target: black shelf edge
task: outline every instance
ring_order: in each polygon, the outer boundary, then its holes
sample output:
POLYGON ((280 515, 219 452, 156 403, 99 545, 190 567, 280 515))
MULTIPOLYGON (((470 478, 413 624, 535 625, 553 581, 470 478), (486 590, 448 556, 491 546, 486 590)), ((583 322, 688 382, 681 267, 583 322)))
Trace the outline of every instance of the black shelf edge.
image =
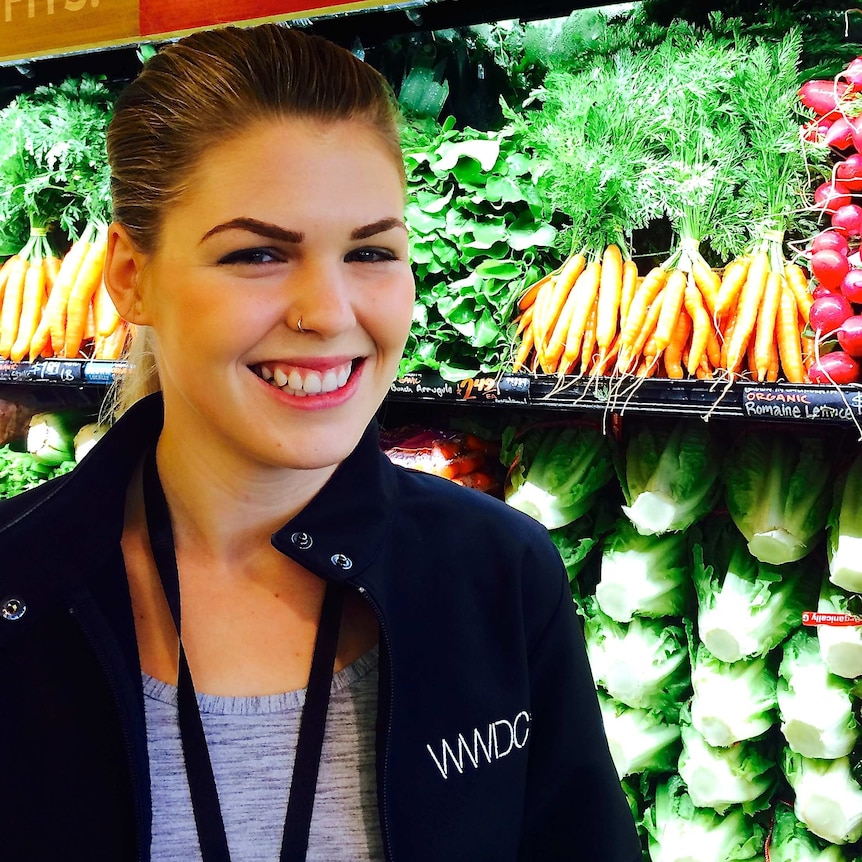
POLYGON ((121 361, 74 359, 45 359, 30 363, 26 362, 18 363, 8 360, 0 360, 0 383, 79 386, 86 385, 109 385, 128 369, 127 363, 121 361))
POLYGON ((794 422, 860 425, 862 421, 862 385, 834 387, 818 385, 760 384, 741 382, 726 383, 721 381, 648 379, 639 381, 637 386, 613 378, 581 379, 569 376, 560 383, 555 376, 510 374, 489 375, 452 382, 430 372, 415 372, 396 379, 390 389, 389 400, 403 402, 457 403, 491 404, 542 409, 572 409, 619 414, 634 413, 759 420, 773 422, 794 422))

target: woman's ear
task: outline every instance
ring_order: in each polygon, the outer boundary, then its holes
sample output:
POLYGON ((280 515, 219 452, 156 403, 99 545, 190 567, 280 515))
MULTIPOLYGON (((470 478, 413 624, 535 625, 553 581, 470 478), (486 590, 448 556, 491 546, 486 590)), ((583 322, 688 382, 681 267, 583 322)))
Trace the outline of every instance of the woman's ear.
POLYGON ((121 317, 134 325, 149 325, 151 321, 141 290, 145 256, 136 249, 125 227, 117 223, 113 223, 108 227, 107 251, 104 269, 104 277, 105 285, 121 317))

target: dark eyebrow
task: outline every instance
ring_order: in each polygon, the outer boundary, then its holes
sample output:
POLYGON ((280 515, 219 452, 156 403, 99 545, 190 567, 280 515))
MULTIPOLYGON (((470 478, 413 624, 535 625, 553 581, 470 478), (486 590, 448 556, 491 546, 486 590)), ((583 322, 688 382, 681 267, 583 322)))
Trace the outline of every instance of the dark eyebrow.
POLYGON ((389 217, 355 229, 351 234, 351 240, 363 240, 395 228, 403 228, 406 232, 406 226, 402 220, 393 217, 389 217))
POLYGON ((300 243, 304 238, 304 234, 297 231, 282 228, 276 225, 247 217, 238 217, 217 225, 206 232, 200 241, 202 243, 211 236, 226 231, 235 229, 242 230, 280 241, 291 243, 300 243))
MULTIPOLYGON (((304 236, 302 232, 282 228, 274 224, 247 217, 238 217, 217 225, 206 232, 200 242, 202 243, 213 235, 230 230, 242 230, 280 241, 296 244, 303 242, 304 236)), ((351 232, 350 239, 354 241, 368 238, 395 228, 403 228, 406 232, 406 226, 402 220, 392 217, 388 217, 355 229, 351 232)))

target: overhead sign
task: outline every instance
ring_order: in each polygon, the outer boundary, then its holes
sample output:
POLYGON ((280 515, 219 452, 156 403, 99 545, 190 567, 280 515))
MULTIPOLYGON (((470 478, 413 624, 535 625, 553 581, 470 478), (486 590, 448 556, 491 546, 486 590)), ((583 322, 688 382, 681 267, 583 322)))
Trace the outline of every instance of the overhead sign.
POLYGON ((176 36, 193 31, 234 23, 248 24, 265 21, 310 17, 389 5, 378 0, 359 0, 355 2, 335 3, 330 0, 194 0, 190 2, 172 2, 168 0, 0 0, 0 64, 176 36))

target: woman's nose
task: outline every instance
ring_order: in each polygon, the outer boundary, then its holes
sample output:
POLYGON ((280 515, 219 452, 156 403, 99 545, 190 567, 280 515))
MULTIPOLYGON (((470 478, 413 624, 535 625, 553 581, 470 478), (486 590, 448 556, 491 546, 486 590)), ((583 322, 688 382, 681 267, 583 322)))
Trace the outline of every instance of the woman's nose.
POLYGON ((290 299, 287 310, 288 325, 292 328, 305 333, 313 332, 325 337, 332 337, 350 329, 356 324, 346 263, 342 261, 323 261, 308 259, 294 271, 289 290, 290 299))

